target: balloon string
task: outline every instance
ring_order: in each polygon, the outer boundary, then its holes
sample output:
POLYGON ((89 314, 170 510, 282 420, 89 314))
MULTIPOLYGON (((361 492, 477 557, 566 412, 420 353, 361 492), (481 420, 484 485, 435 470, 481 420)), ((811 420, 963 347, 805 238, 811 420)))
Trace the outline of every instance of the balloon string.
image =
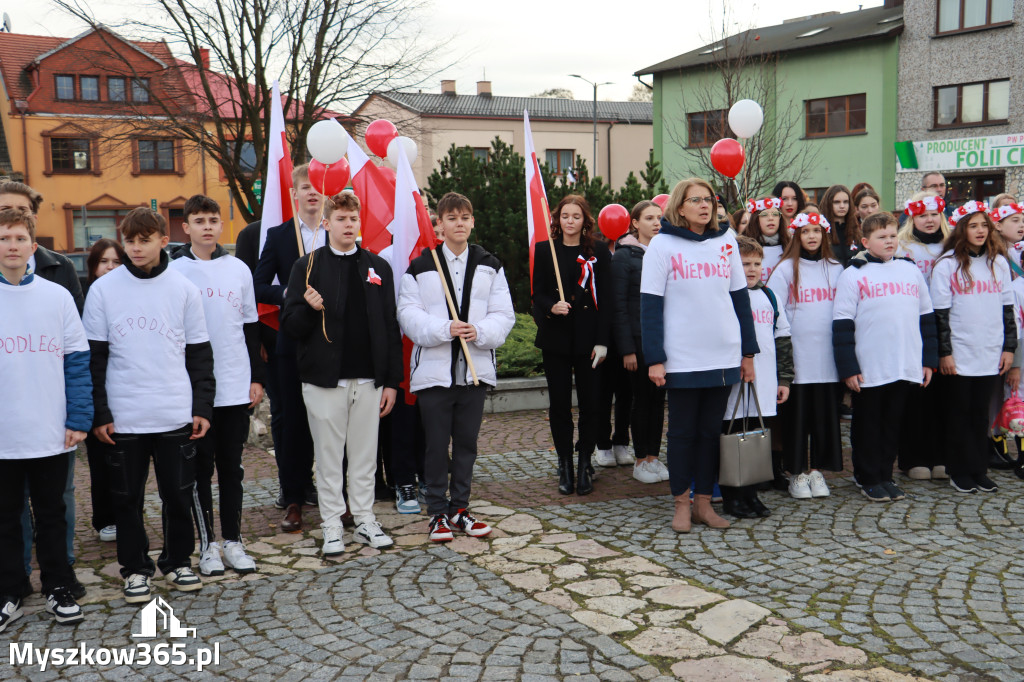
MULTIPOLYGON (((326 180, 327 172, 330 167, 330 163, 325 166, 324 178, 321 189, 320 210, 320 217, 316 225, 313 229, 313 236, 311 246, 315 247, 317 235, 323 224, 325 219, 324 214, 326 206, 326 180)), ((320 311, 322 315, 322 332, 324 337, 328 343, 333 343, 329 337, 326 330, 326 309, 323 304, 320 311)), ((315 250, 310 253, 306 268, 306 284, 308 289, 313 262, 313 255, 315 250)))

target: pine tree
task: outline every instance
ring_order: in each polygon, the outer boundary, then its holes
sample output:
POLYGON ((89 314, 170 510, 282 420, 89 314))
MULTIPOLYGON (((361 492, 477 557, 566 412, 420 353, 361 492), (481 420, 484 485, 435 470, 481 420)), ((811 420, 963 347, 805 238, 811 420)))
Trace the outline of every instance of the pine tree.
POLYGON ((646 189, 653 195, 662 194, 667 194, 670 188, 664 178, 660 163, 654 159, 653 150, 650 150, 648 159, 645 163, 645 169, 640 171, 640 175, 646 185, 646 189))

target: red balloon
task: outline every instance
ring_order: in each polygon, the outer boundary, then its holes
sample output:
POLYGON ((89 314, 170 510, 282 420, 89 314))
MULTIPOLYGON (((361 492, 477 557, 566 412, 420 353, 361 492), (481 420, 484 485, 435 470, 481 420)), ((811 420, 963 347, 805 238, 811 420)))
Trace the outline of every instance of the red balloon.
POLYGON ((398 132, 396 127, 391 121, 384 119, 379 119, 370 123, 367 127, 364 138, 367 146, 372 153, 381 158, 387 158, 387 149, 390 142, 398 136, 398 132))
POLYGON ((602 208, 598 217, 598 224, 601 231, 609 241, 613 242, 626 233, 629 227, 630 221, 629 211, 623 206, 619 204, 610 204, 602 208))
POLYGON ((343 158, 333 164, 325 165, 315 159, 310 162, 308 171, 311 184, 319 192, 329 197, 333 196, 342 192, 348 183, 350 176, 350 167, 347 159, 343 158))
POLYGON ((663 210, 664 210, 666 204, 670 197, 670 194, 659 194, 651 200, 656 204, 663 210))
POLYGON ((737 140, 730 138, 724 138, 716 142, 712 147, 710 153, 711 163, 716 170, 723 175, 734 179, 741 169, 745 160, 745 154, 741 145, 737 140))
POLYGON ((397 178, 397 174, 395 170, 387 166, 378 166, 379 173, 386 178, 389 184, 393 187, 396 185, 397 178))

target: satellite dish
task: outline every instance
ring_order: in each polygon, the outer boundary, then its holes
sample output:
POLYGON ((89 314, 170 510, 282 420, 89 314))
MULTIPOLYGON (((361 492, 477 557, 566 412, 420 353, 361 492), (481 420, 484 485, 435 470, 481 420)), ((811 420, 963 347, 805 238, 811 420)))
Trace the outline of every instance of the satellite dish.
POLYGON ((11 22, 9 14, 6 12, 4 12, 2 18, 2 28, 3 32, 11 33, 11 22))

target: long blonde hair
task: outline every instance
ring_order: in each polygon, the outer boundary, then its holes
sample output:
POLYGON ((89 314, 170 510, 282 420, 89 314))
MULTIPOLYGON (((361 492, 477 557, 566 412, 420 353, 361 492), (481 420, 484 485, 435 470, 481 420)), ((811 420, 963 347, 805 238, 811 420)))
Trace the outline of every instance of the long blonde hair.
MULTIPOLYGON (((898 241, 900 246, 904 248, 913 243, 921 243, 913 232, 914 228, 913 216, 908 216, 898 234, 898 241)), ((943 242, 949 237, 951 230, 945 215, 943 211, 939 211, 940 221, 940 225, 939 229, 942 235, 943 242)), ((929 190, 919 191, 912 195, 909 201, 914 202, 929 196, 937 197, 938 194, 929 190)))

